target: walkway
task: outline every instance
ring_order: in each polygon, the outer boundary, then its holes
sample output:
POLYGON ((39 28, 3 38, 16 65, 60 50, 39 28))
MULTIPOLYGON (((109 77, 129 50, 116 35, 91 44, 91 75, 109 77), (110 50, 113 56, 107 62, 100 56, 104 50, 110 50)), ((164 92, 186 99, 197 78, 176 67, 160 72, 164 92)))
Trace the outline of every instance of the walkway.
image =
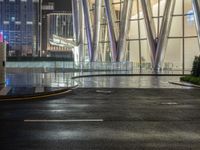
MULTIPOLYGON (((33 96, 38 94, 49 93, 72 87, 78 86, 83 88, 122 88, 173 88, 175 89, 180 88, 189 89, 190 87, 171 84, 171 82, 179 82, 180 76, 174 74, 167 76, 162 74, 161 76, 153 76, 146 74, 142 76, 136 74, 132 74, 132 72, 74 72, 68 72, 64 73, 54 72, 42 72, 44 73, 38 72, 27 72, 22 70, 18 72, 14 72, 10 70, 7 72, 6 87, 0 86, 0 99, 2 99, 6 96, 15 96, 19 97, 20 96, 33 95, 33 96)), ((176 73, 178 72, 173 72, 176 73)))
POLYGON ((76 80, 79 82, 79 87, 88 87, 93 88, 97 87, 108 88, 186 88, 188 89, 190 87, 176 85, 169 83, 172 82, 180 82, 180 76, 98 76, 93 76, 95 77, 90 77, 80 78, 76 80))
POLYGON ((6 86, 0 85, 0 101, 5 99, 7 100, 25 98, 35 98, 39 96, 40 97, 46 97, 54 95, 60 93, 66 92, 70 89, 77 86, 79 84, 74 80, 72 80, 70 74, 60 73, 7 73, 6 82, 6 86))
POLYGON ((43 87, 56 88, 71 87, 77 85, 79 85, 79 87, 91 87, 116 88, 114 87, 123 88, 187 88, 185 87, 171 84, 168 82, 179 82, 180 80, 180 76, 178 75, 171 75, 167 76, 167 74, 164 76, 151 76, 151 74, 146 74, 145 76, 141 76, 136 74, 132 74, 132 72, 85 72, 79 73, 79 72, 57 73, 36 73, 32 72, 34 73, 8 73, 7 76, 7 86, 10 87, 43 87), (75 77, 79 77, 79 76, 82 78, 72 78, 75 77), (87 76, 85 77, 81 77, 82 76, 87 76))

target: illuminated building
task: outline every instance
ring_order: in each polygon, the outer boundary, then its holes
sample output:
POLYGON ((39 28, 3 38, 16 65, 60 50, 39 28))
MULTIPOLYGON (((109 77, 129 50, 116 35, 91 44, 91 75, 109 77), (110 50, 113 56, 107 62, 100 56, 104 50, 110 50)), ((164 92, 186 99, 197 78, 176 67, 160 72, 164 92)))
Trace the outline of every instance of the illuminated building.
POLYGON ((41 0, 0 0, 0 29, 4 34, 4 39, 9 42, 9 53, 8 51, 9 56, 40 56, 41 46, 41 0))

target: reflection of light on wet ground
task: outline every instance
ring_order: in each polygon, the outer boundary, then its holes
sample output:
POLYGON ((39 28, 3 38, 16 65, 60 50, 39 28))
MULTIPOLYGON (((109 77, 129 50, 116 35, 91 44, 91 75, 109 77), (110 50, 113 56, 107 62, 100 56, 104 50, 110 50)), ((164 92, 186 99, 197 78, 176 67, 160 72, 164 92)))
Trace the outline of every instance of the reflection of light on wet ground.
POLYGON ((7 78, 6 79, 6 86, 8 86, 12 83, 9 82, 11 82, 9 77, 7 78))
POLYGON ((96 77, 80 78, 79 80, 81 83, 80 87, 102 87, 107 88, 105 87, 118 88, 158 88, 189 88, 187 87, 176 85, 170 84, 169 81, 179 81, 180 76, 159 76, 161 77, 153 76, 111 76, 107 77, 104 76, 100 77, 96 77))
MULTIPOLYGON (((116 71, 112 72, 108 71, 110 72, 81 72, 59 73, 46 73, 48 72, 42 73, 15 73, 17 74, 7 72, 7 86, 28 87, 41 87, 39 86, 46 87, 70 87, 72 86, 79 85, 79 87, 92 87, 113 88, 189 88, 177 85, 173 85, 168 82, 175 82, 179 81, 180 76, 115 76, 115 74, 118 75, 129 74, 133 74, 133 72, 123 72, 125 71, 117 72, 116 71), (93 75, 97 75, 99 74, 105 74, 105 75, 109 74, 113 74, 113 76, 106 76, 92 77, 80 78, 72 79, 72 77, 76 76, 93 75)), ((179 73, 181 72, 168 72, 174 74, 179 73)), ((150 71, 146 71, 145 73, 150 73, 150 71)))
POLYGON ((11 74, 7 73, 6 85, 8 86, 21 87, 58 87, 71 87, 77 85, 76 81, 71 79, 71 78, 73 75, 74 74, 62 73, 21 73, 11 74))
POLYGON ((160 104, 164 105, 178 105, 178 103, 174 102, 167 102, 163 103, 160 104))

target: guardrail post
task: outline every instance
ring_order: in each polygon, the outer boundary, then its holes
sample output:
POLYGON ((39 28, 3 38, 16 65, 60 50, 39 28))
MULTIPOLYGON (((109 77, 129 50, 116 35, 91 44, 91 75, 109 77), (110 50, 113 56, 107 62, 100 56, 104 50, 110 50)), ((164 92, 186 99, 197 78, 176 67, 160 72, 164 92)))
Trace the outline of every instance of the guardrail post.
POLYGON ((3 42, 1 42, 0 45, 0 85, 5 85, 6 79, 6 44, 3 42))

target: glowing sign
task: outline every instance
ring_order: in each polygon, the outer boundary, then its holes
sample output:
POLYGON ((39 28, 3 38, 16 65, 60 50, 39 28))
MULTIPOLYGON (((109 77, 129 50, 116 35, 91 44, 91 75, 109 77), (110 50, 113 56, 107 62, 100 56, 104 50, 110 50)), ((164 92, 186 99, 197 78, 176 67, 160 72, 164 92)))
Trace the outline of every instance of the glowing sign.
POLYGON ((0 32, 0 42, 3 42, 3 32, 0 32))
POLYGON ((10 78, 8 78, 10 77, 6 78, 6 86, 9 86, 11 82, 10 78))

